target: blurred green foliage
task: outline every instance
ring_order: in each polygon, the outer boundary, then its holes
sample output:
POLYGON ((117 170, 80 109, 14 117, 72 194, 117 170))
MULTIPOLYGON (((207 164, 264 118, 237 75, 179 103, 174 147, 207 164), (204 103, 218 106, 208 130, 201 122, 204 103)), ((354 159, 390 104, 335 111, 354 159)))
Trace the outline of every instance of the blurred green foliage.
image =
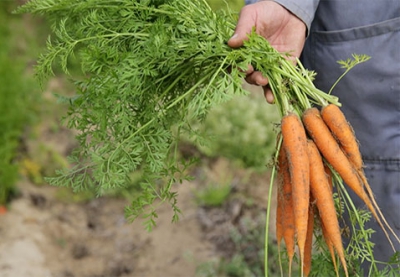
POLYGON ((15 31, 15 23, 18 19, 11 15, 14 2, 10 1, 0 1, 0 102, 0 204, 5 204, 9 196, 14 190, 14 185, 18 177, 18 166, 16 160, 16 152, 18 148, 23 130, 27 123, 32 119, 35 97, 32 89, 35 85, 31 79, 25 76, 24 72, 26 68, 26 64, 20 54, 18 46, 23 40, 23 36, 19 41, 15 31))
POLYGON ((273 129, 276 123, 279 123, 279 115, 275 106, 267 104, 262 93, 253 93, 248 96, 242 97, 236 97, 224 104, 217 106, 211 110, 204 123, 199 126, 200 132, 205 134, 209 139, 205 146, 198 145, 199 149, 205 154, 209 156, 214 156, 221 155, 228 158, 241 161, 244 167, 264 170, 270 160, 275 148, 276 135, 273 129))
POLYGON ((240 11, 241 7, 243 7, 245 1, 243 0, 225 0, 227 1, 219 0, 207 0, 207 1, 213 9, 217 10, 218 9, 225 9, 228 5, 230 9, 237 12, 240 11))
POLYGON ((204 206, 208 207, 217 206, 221 206, 227 199, 230 194, 231 190, 231 187, 229 183, 225 183, 227 184, 209 184, 206 186, 199 189, 194 192, 195 198, 198 204, 204 206))

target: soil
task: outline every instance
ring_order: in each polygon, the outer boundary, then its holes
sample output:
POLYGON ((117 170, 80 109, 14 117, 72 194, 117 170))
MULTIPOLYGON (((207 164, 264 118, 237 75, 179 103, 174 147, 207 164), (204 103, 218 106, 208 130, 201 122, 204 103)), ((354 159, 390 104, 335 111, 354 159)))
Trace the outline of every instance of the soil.
POLYGON ((0 218, 0 277, 41 277, 52 276, 56 277, 89 276, 95 277, 118 276, 193 276, 197 264, 215 255, 215 250, 212 244, 204 239, 196 214, 196 206, 190 199, 191 184, 185 184, 180 187, 180 207, 186 212, 178 223, 170 224, 172 214, 168 206, 160 210, 156 228, 150 233, 144 230, 140 220, 130 223, 125 220, 123 210, 128 203, 122 199, 98 198, 82 204, 68 204, 57 201, 54 195, 55 189, 47 187, 37 187, 25 181, 19 183, 20 197, 12 202, 8 212, 0 218))
MULTIPOLYGON (((196 276, 196 269, 203 263, 218 259, 232 257, 237 250, 230 235, 230 230, 241 225, 243 217, 249 219, 265 218, 268 190, 268 178, 266 173, 249 173, 244 170, 232 169, 232 163, 220 157, 195 169, 196 174, 203 177, 180 185, 175 188, 178 193, 178 206, 183 212, 178 223, 171 223, 172 211, 170 206, 162 205, 158 211, 157 225, 150 234, 143 228, 143 222, 139 219, 130 224, 124 217, 124 209, 129 203, 126 199, 113 197, 94 198, 86 201, 62 201, 59 197, 59 188, 49 186, 45 184, 37 185, 29 175, 21 173, 21 179, 17 185, 19 195, 10 202, 6 213, 0 216, 0 277, 148 277, 163 277, 196 276), (197 204, 194 197, 194 192, 206 183, 215 182, 224 178, 221 174, 230 174, 231 181, 235 197, 231 197, 220 207, 203 207, 197 204)), ((74 145, 71 132, 62 128, 52 131, 52 125, 45 121, 37 131, 37 139, 27 140, 24 151, 32 153, 39 143, 64 156, 74 145)))

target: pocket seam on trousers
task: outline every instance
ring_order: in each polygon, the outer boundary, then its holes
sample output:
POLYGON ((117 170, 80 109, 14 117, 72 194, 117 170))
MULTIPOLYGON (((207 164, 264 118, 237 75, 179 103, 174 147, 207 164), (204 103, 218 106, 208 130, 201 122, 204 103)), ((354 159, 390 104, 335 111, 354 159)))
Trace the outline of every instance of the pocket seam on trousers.
POLYGON ((396 18, 369 25, 361 26, 348 29, 339 30, 333 31, 312 31, 313 35, 315 39, 322 43, 335 43, 347 41, 365 39, 365 38, 374 37, 400 31, 400 17, 396 18))

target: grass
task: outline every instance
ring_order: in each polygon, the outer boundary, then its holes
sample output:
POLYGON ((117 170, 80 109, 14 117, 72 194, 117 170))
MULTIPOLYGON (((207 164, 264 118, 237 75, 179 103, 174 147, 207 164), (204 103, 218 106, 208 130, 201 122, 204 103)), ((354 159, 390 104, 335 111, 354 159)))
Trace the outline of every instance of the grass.
POLYGON ((5 205, 15 190, 15 184, 18 179, 19 168, 18 167, 18 150, 24 130, 27 126, 35 120, 35 110, 38 106, 37 88, 33 80, 27 72, 27 63, 29 55, 27 55, 22 46, 29 44, 29 37, 25 36, 18 29, 22 23, 21 18, 12 16, 11 12, 14 7, 12 1, 1 1, 0 4, 0 101, 0 128, 1 132, 0 139, 0 205, 5 205))
POLYGON ((259 171, 265 171, 270 160, 275 150, 276 133, 274 132, 275 124, 279 122, 277 110, 275 106, 266 104, 262 93, 251 87, 248 88, 254 91, 248 96, 234 98, 228 102, 215 107, 210 112, 204 122, 200 125, 193 124, 206 139, 205 143, 201 142, 200 143, 194 142, 201 152, 205 155, 211 157, 223 156, 231 160, 237 161, 245 168, 253 169, 259 171))
POLYGON ((227 1, 219 0, 208 0, 208 2, 212 8, 216 10, 219 9, 224 9, 227 5, 234 11, 240 11, 241 8, 244 4, 244 0, 225 0, 227 1))
POLYGON ((226 201, 229 196, 231 191, 231 187, 229 183, 225 183, 227 184, 210 184, 206 186, 195 191, 195 199, 198 204, 202 206, 211 207, 220 206, 226 201))

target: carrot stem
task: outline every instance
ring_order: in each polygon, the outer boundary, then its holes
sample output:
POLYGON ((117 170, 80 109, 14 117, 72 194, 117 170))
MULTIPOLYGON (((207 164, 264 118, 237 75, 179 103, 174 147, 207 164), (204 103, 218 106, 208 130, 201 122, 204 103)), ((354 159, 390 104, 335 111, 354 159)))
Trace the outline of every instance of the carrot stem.
MULTIPOLYGON (((275 154, 274 159, 274 165, 272 169, 269 186, 268 195, 268 200, 266 214, 265 229, 265 233, 264 254, 264 271, 265 277, 268 277, 268 252, 269 246, 268 248, 269 242, 269 228, 270 214, 272 199, 274 183, 274 181, 276 177, 276 166, 278 158, 279 153, 279 149, 275 154)), ((282 137, 281 137, 278 143, 278 150, 281 146, 282 142, 282 137)))
MULTIPOLYGON (((361 232, 364 236, 365 241, 368 241, 368 236, 366 235, 367 233, 364 228, 364 225, 354 204, 344 184, 341 180, 341 177, 334 175, 336 180, 336 182, 338 185, 338 192, 343 195, 342 196, 343 201, 345 206, 348 211, 354 211, 354 215, 357 222, 361 230, 361 232)), ((370 245, 371 244, 365 243, 367 244, 364 244, 367 249, 368 254, 371 258, 371 268, 373 267, 376 272, 377 270, 377 266, 374 259, 372 258, 373 256, 373 250, 370 245)), ((355 225, 352 225, 353 231, 354 233, 355 231, 355 225)))

